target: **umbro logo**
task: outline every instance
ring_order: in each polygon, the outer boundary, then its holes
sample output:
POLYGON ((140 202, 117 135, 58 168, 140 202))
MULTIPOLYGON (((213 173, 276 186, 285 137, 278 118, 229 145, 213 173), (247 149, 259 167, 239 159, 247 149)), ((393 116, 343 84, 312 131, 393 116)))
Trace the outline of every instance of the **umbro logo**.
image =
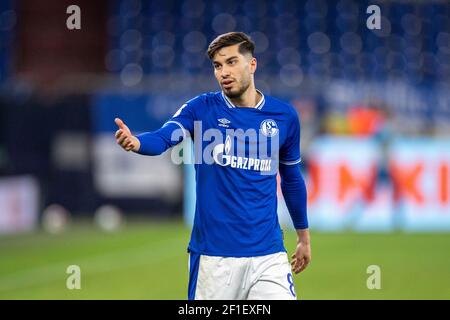
POLYGON ((219 126, 228 128, 231 121, 225 118, 220 118, 222 119, 218 119, 219 124, 218 124, 219 126))

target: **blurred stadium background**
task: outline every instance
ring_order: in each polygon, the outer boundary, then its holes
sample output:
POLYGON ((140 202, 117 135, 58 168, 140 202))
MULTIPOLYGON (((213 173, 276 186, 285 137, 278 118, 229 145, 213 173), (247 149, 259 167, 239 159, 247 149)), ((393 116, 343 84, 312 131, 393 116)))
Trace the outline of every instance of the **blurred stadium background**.
MULTIPOLYGON (((294 277, 300 299, 450 299, 450 1, 276 1, 262 0, 222 1, 188 0, 59 1, 1 0, 0 11, 0 298, 51 299, 185 299, 187 290, 187 247, 194 200, 192 166, 172 164, 169 153, 152 158, 122 152, 114 141, 114 117, 120 116, 136 133, 157 129, 188 99, 206 91, 218 91, 209 62, 203 51, 217 34, 235 30, 249 33, 256 43, 258 89, 292 103, 301 115, 303 168, 309 191, 309 216, 312 232, 313 263, 305 273, 294 277), (81 290, 66 289, 66 268, 72 264, 81 266, 81 290), (66 29, 67 7, 74 4, 81 8, 81 30, 66 29), (374 4, 381 8, 381 30, 368 30, 366 7, 374 4), (366 285, 368 265, 381 267, 381 290, 369 290, 366 285)), ((286 229, 286 246, 291 253, 296 242, 281 195, 278 214, 286 229)))

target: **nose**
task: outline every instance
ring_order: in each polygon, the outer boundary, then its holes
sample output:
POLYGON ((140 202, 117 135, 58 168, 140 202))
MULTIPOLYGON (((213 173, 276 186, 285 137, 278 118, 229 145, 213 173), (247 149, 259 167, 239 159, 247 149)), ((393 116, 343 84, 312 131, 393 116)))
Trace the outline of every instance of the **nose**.
POLYGON ((221 73, 221 77, 223 78, 227 78, 230 74, 229 70, 226 68, 228 67, 222 66, 221 73))

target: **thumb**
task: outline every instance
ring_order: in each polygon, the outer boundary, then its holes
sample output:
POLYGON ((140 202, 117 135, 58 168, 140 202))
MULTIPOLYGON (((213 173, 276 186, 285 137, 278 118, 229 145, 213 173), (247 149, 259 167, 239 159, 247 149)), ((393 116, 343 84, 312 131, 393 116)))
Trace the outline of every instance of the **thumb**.
POLYGON ((121 129, 125 129, 125 125, 123 121, 119 118, 115 118, 115 120, 114 120, 117 126, 121 129))
POLYGON ((123 121, 119 118, 115 118, 115 122, 118 127, 122 130, 123 130, 125 134, 130 135, 131 133, 131 132, 127 125, 125 125, 123 121))

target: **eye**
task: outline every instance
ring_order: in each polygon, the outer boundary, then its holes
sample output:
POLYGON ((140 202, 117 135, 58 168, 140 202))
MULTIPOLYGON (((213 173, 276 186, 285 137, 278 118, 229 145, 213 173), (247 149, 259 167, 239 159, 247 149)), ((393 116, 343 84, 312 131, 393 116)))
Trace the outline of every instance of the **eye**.
POLYGON ((219 64, 215 64, 214 67, 214 69, 218 70, 220 67, 220 65, 219 64))
POLYGON ((230 66, 231 65, 234 65, 236 62, 236 60, 233 60, 229 61, 230 66))

